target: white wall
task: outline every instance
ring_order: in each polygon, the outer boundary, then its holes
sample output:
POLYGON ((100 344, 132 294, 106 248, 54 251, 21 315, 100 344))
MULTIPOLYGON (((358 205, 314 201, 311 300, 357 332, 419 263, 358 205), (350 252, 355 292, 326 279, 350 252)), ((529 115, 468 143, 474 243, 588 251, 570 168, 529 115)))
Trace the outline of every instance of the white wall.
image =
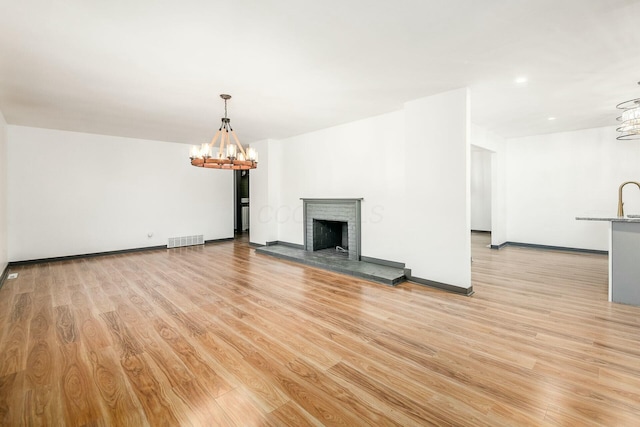
POLYGON ((470 154, 469 133, 468 89, 461 89, 405 103, 405 175, 407 226, 403 237, 404 259, 414 276, 465 288, 471 287, 470 261, 469 158, 470 154))
POLYGON ((260 151, 259 172, 252 172, 251 197, 252 208, 251 241, 257 243, 273 240, 304 244, 302 198, 362 198, 362 256, 406 263, 414 276, 465 288, 470 286, 469 198, 468 175, 469 161, 467 91, 463 89, 407 103, 403 110, 281 140, 254 144, 260 151), (269 183, 256 183, 265 174, 269 183), (268 153, 267 162, 263 157, 263 150, 268 153))
MULTIPOLYGON (((604 222, 576 221, 574 217, 588 213, 599 213, 615 216, 617 207, 617 191, 620 184, 627 180, 640 181, 640 141, 617 141, 614 127, 606 127, 570 132, 542 135, 508 140, 507 194, 509 218, 508 227, 508 237, 509 241, 578 248, 604 250, 608 249, 609 224, 604 222)), ((640 191, 635 187, 625 189, 625 213, 640 213, 640 191)))
POLYGON ((278 147, 278 142, 274 140, 264 140, 250 144, 259 155, 258 167, 250 172, 250 242, 263 245, 269 242, 278 240, 278 223, 274 220, 276 213, 276 209, 279 205, 277 187, 279 166, 277 162, 279 157, 277 153, 278 147))
POLYGON ((491 244, 497 246, 508 241, 507 234, 507 224, 508 220, 507 211, 507 158, 508 148, 505 139, 479 126, 471 124, 471 144, 478 147, 491 151, 491 244))
POLYGON ((7 266, 8 262, 8 239, 7 216, 7 159, 6 138, 7 125, 1 110, 0 113, 0 276, 7 266))
POLYGON ((271 211, 271 217, 278 225, 278 240, 303 245, 303 214, 301 198, 364 198, 362 205, 362 254, 371 257, 402 262, 404 250, 396 243, 404 231, 405 216, 402 208, 405 195, 403 113, 394 112, 278 141, 279 155, 269 159, 281 161, 280 173, 273 186, 279 198, 271 211))
POLYGON ((478 231, 491 231, 491 210, 492 200, 491 196, 492 178, 492 152, 472 146, 471 152, 470 183, 470 200, 471 222, 471 229, 478 231))
POLYGON ((162 245, 166 245, 168 237, 203 233, 206 240, 233 237, 233 175, 227 171, 207 170, 190 166, 188 159, 189 145, 16 126, 8 126, 8 235, 9 261, 18 261, 162 245))

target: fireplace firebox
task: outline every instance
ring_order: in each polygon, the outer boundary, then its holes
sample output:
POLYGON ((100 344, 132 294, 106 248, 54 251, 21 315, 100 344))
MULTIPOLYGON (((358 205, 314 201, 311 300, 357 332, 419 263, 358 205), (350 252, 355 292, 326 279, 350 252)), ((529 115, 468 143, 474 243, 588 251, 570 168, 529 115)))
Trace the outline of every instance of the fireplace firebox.
POLYGON ((303 199, 304 215, 304 245, 306 251, 315 251, 327 248, 335 248, 348 254, 350 260, 360 261, 361 229, 361 198, 357 199, 303 199))
POLYGON ((344 250, 348 250, 348 223, 344 221, 333 221, 317 219, 313 219, 313 250, 315 251, 328 248, 336 248, 338 247, 344 250))

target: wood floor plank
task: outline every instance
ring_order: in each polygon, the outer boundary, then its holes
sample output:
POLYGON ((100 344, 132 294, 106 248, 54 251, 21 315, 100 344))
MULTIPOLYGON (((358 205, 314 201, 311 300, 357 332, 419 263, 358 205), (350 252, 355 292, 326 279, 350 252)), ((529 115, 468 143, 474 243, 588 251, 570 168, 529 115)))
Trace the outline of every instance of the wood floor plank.
POLYGON ((11 310, 10 321, 14 323, 19 322, 28 318, 31 310, 32 301, 30 293, 21 293, 16 295, 14 299, 14 303, 11 310))
POLYGON ((22 412, 24 405, 24 377, 25 371, 0 376, 0 425, 5 426, 10 426, 24 424, 24 420, 22 412))
POLYGON ((279 385, 269 381, 262 373, 249 364, 245 362, 243 356, 224 340, 214 334, 208 333, 197 337, 200 347, 207 350, 217 363, 224 366, 235 378, 237 382, 251 392, 251 395, 256 402, 259 408, 265 413, 269 412, 279 407, 284 404, 290 399, 284 391, 279 385))
POLYGON ((157 426, 177 426, 181 424, 174 404, 168 396, 168 393, 152 372, 148 362, 143 354, 126 353, 121 359, 121 364, 127 376, 132 388, 136 394, 144 410, 147 419, 150 425, 157 426))
POLYGON ((282 344, 290 351, 304 356, 304 358, 324 370, 334 365, 341 360, 340 356, 326 348, 320 346, 305 337, 306 330, 295 325, 290 325, 283 327, 276 322, 270 321, 276 316, 263 310, 258 313, 252 313, 253 307, 247 309, 238 307, 225 308, 226 312, 242 321, 243 323, 251 325, 260 325, 260 329, 268 334, 268 336, 282 344))
POLYGON ((95 286, 93 287, 87 287, 86 290, 92 302, 92 309, 95 315, 114 311, 114 308, 107 294, 103 290, 101 286, 95 286))
POLYGON ((197 349, 166 322, 159 318, 154 320, 154 327, 159 336, 163 339, 188 367, 192 374, 205 386, 207 394, 212 397, 217 397, 235 388, 215 371, 209 361, 204 359, 197 349))
POLYGON ((102 413, 102 411, 97 394, 90 377, 90 369, 87 367, 80 354, 80 344, 76 342, 71 342, 63 344, 59 347, 62 355, 61 360, 62 371, 60 388, 62 392, 62 400, 66 423, 73 426, 98 425, 105 425, 105 417, 102 413))
POLYGON ((320 427, 324 425, 293 401, 289 401, 267 415, 266 420, 266 424, 270 426, 289 426, 312 427, 320 427))
POLYGON ((239 427, 248 426, 258 426, 266 424, 266 416, 250 396, 250 393, 246 391, 243 387, 239 387, 220 396, 216 400, 217 404, 220 406, 226 415, 226 420, 231 422, 225 425, 231 425, 239 427))
POLYGON ((91 310, 82 306, 75 306, 73 310, 74 315, 77 320, 78 330, 84 344, 87 348, 93 351, 99 351, 101 349, 112 345, 105 326, 97 319, 93 316, 91 310))
POLYGON ((38 296, 34 305, 34 314, 30 322, 28 346, 29 348, 24 385, 26 392, 23 406, 24 418, 35 424, 49 425, 62 417, 62 401, 63 401, 58 373, 61 372, 61 367, 59 347, 59 342, 56 338, 56 330, 53 305, 53 297, 49 295, 38 296))
POLYGON ((103 409, 104 417, 108 425, 139 426, 148 425, 148 422, 138 401, 130 387, 122 368, 111 346, 106 326, 92 315, 92 311, 88 306, 91 300, 79 291, 74 291, 71 296, 74 303, 73 311, 78 324, 79 333, 91 373, 91 379, 100 396, 95 398, 103 409))
POLYGON ((105 322, 114 341, 118 346, 120 350, 120 357, 124 358, 142 353, 142 347, 133 336, 116 311, 112 311, 110 312, 102 313, 101 317, 105 322))
POLYGON ((25 368, 26 356, 27 334, 26 324, 20 323, 11 323, 3 340, 2 346, 0 346, 0 376, 4 376, 13 373, 19 372, 25 368))
POLYGON ((154 304, 162 309, 167 314, 185 326, 191 334, 198 335, 204 334, 204 328, 187 315, 178 307, 174 303, 170 301, 159 292, 148 285, 141 282, 136 283, 147 295, 154 304))
POLYGON ((109 347, 104 347, 97 350, 88 350, 88 357, 91 365, 92 379, 100 394, 100 401, 103 407, 110 425, 134 426, 141 426, 150 425, 143 411, 128 382, 120 365, 115 363, 117 359, 114 351, 109 347))
POLYGON ((3 334, 3 340, 0 346, 0 376, 4 376, 24 370, 26 366, 27 358, 28 334, 30 319, 33 308, 32 299, 30 293, 19 293, 14 296, 10 315, 3 334))
POLYGON ((78 333, 74 317, 68 305, 55 306, 55 311, 56 323, 55 323, 58 339, 61 345, 72 343, 77 341, 78 333))

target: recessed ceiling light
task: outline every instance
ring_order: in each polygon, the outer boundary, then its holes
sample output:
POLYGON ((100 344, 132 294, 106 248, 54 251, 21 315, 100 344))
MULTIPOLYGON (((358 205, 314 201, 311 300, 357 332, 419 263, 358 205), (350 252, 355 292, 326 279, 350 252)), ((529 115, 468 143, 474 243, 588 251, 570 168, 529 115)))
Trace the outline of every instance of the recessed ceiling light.
POLYGON ((553 121, 556 120, 556 117, 551 116, 549 117, 548 118, 549 121, 553 121))
POLYGON ((522 84, 527 83, 528 80, 527 77, 523 76, 519 76, 521 77, 518 77, 514 80, 516 84, 522 84))

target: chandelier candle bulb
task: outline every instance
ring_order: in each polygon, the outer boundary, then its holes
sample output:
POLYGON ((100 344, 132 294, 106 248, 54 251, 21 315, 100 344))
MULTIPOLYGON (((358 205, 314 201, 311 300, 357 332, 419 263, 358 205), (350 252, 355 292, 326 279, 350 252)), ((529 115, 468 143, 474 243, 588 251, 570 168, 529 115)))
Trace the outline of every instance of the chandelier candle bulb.
POLYGON ((622 115, 623 129, 635 133, 640 133, 640 107, 630 109, 626 110, 622 115))
POLYGON ((231 159, 236 157, 236 148, 235 146, 230 144, 227 148, 227 157, 231 159))

